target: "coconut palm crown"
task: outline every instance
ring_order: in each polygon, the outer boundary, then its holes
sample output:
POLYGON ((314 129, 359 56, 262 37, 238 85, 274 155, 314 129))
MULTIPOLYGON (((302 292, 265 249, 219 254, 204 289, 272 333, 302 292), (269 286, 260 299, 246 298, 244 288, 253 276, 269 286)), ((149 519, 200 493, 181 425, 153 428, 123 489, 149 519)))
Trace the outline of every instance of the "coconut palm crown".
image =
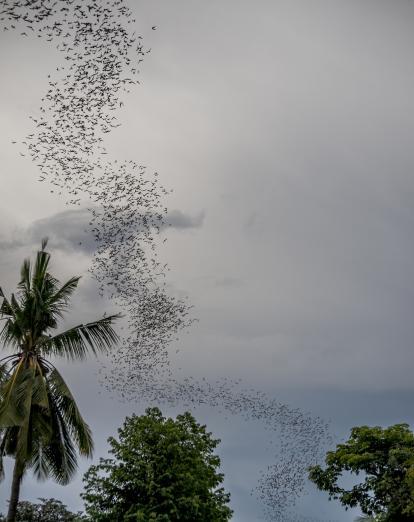
POLYGON ((80 278, 75 276, 62 285, 48 271, 50 254, 45 251, 47 240, 43 240, 41 250, 37 254, 34 266, 26 259, 21 268, 21 277, 16 294, 7 299, 0 287, 0 320, 5 321, 0 331, 0 344, 14 352, 0 361, 0 478, 3 478, 3 456, 10 456, 15 459, 11 496, 7 521, 14 521, 21 480, 25 471, 31 467, 37 479, 52 478, 62 485, 68 483, 77 468, 77 451, 84 456, 92 456, 93 444, 90 428, 83 419, 68 387, 57 369, 48 361, 48 357, 61 357, 71 360, 82 360, 90 353, 105 351, 115 344, 118 338, 112 326, 118 315, 109 316, 87 324, 81 324, 63 332, 52 335, 68 306, 70 298, 77 286, 80 278))

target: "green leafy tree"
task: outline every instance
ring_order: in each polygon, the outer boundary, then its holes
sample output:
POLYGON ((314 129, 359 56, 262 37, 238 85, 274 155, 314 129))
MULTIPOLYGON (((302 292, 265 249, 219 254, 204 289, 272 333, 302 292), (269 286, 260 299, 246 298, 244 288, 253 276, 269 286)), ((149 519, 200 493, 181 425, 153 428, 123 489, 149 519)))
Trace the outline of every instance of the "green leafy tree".
POLYGON ((77 465, 76 448, 82 456, 91 456, 93 448, 91 432, 81 415, 73 397, 63 378, 48 358, 52 356, 75 360, 83 360, 89 352, 95 353, 100 350, 105 350, 116 342, 117 337, 112 327, 113 322, 117 316, 111 316, 86 324, 81 324, 56 335, 51 335, 68 306, 70 298, 77 286, 80 278, 75 276, 62 285, 48 271, 50 255, 44 250, 48 241, 44 240, 33 267, 29 259, 24 261, 17 293, 7 299, 0 287, 0 296, 3 300, 0 309, 0 319, 6 321, 0 333, 0 343, 14 352, 3 359, 0 369, 0 472, 3 476, 3 456, 11 456, 15 460, 7 521, 15 522, 16 512, 22 478, 26 470, 31 468, 37 478, 42 479, 51 476, 59 483, 66 484, 74 474, 77 465))
POLYGON ((327 491, 330 498, 338 499, 346 508, 359 506, 362 512, 368 516, 372 516, 375 520, 387 522, 396 521, 414 521, 414 435, 407 424, 398 424, 387 428, 363 426, 352 428, 350 439, 343 444, 337 445, 336 451, 327 452, 325 470, 319 466, 311 467, 309 475, 310 480, 314 482, 320 490, 327 491), (349 489, 341 487, 338 482, 344 472, 357 475, 362 474, 364 480, 349 489))
POLYGON ((191 522, 225 522, 231 519, 232 511, 227 505, 231 497, 220 485, 223 480, 223 474, 216 472, 221 463, 219 457, 213 453, 220 440, 214 440, 204 426, 199 425, 189 412, 177 416, 176 420, 163 417, 159 408, 149 408, 143 416, 127 417, 122 428, 118 430, 119 441, 112 437, 108 439, 114 459, 101 459, 99 464, 91 467, 84 476, 85 492, 82 496, 85 502, 86 512, 94 522, 154 521, 159 522, 172 522, 176 521, 191 522))
MULTIPOLYGON (((34 503, 27 501, 19 501, 17 507, 16 518, 16 522, 82 522, 84 519, 81 512, 75 513, 70 512, 67 508, 61 501, 54 499, 48 499, 40 498, 40 503, 34 503)), ((5 518, 0 515, 0 522, 4 522, 5 518)))

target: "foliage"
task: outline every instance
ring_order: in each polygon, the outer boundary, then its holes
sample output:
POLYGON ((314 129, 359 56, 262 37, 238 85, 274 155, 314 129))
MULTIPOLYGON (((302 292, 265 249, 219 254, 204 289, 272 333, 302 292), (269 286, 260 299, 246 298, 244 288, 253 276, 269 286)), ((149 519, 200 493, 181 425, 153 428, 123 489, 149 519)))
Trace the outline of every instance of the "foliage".
POLYGON ((339 500, 346 508, 359 506, 363 513, 369 516, 374 516, 374 520, 388 521, 405 521, 414 520, 414 435, 407 424, 398 424, 387 428, 363 426, 352 428, 350 439, 343 444, 337 445, 336 451, 328 452, 326 458, 326 469, 316 466, 310 469, 309 477, 317 486, 321 490, 327 491, 330 497, 339 500), (349 489, 343 488, 337 483, 345 471, 356 475, 363 473, 364 480, 349 489))
POLYGON ((0 371, 0 477, 3 477, 3 456, 8 455, 15 459, 12 488, 8 520, 14 520, 21 479, 26 469, 31 468, 37 478, 42 479, 51 476, 59 483, 66 484, 76 471, 76 447, 81 455, 90 456, 93 448, 91 432, 81 415, 70 391, 59 372, 46 358, 51 356, 82 360, 88 353, 106 350, 118 340, 111 325, 117 316, 111 316, 86 324, 76 326, 56 335, 51 335, 67 308, 71 296, 78 284, 80 277, 73 277, 63 285, 48 272, 50 254, 45 251, 46 243, 44 239, 33 268, 29 259, 25 260, 21 269, 21 279, 18 285, 18 292, 7 299, 0 287, 0 318, 6 322, 0 332, 0 342, 15 352, 1 360, 0 371))
POLYGON ((227 522, 231 517, 232 511, 227 505, 231 497, 220 485, 223 480, 223 475, 217 472, 221 459, 212 453, 220 441, 214 439, 204 426, 199 425, 189 412, 177 416, 176 420, 164 418, 159 408, 149 408, 143 416, 127 417, 123 426, 118 430, 119 441, 112 437, 108 439, 114 459, 101 459, 99 464, 91 467, 84 476, 85 492, 82 496, 84 500, 87 514, 96 522, 147 521, 227 522))
MULTIPOLYGON (((55 499, 48 499, 40 498, 40 503, 34 503, 27 501, 22 501, 18 503, 17 510, 16 522, 81 522, 85 520, 80 512, 76 513, 76 514, 69 511, 65 505, 60 501, 55 499)), ((5 518, 0 515, 0 522, 4 522, 5 518)))

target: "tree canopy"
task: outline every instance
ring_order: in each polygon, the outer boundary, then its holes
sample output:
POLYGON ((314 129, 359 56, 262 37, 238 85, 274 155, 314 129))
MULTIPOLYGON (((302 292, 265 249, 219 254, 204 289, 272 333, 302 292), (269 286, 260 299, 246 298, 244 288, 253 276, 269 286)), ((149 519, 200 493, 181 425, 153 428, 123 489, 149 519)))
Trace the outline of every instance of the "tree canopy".
POLYGON ((196 522, 225 522, 231 519, 232 511, 227 505, 231 496, 220 486, 223 480, 223 474, 216 472, 220 465, 220 458, 213 453, 219 442, 187 412, 175 419, 163 417, 159 408, 149 408, 143 416, 127 417, 123 426, 118 430, 119 441, 112 437, 108 439, 114 459, 101 459, 99 464, 91 467, 84 476, 85 490, 83 496, 87 514, 96 522, 146 521, 169 522, 179 521, 196 522))
MULTIPOLYGON (((16 518, 16 522, 80 522, 85 519, 83 518, 81 513, 71 513, 64 504, 60 501, 52 498, 50 499, 39 498, 40 503, 35 503, 27 501, 20 501, 17 506, 16 518)), ((0 522, 5 522, 6 519, 0 514, 0 522)))
POLYGON ((316 484, 319 489, 329 493, 329 498, 338 499, 346 508, 359 506, 364 514, 384 522, 399 521, 414 521, 414 435, 407 424, 399 424, 386 428, 362 426, 352 428, 350 439, 343 444, 338 444, 335 451, 329 451, 326 456, 326 469, 316 465, 310 469, 309 478, 316 484), (362 475, 363 480, 349 489, 343 487, 338 483, 344 474, 362 475))

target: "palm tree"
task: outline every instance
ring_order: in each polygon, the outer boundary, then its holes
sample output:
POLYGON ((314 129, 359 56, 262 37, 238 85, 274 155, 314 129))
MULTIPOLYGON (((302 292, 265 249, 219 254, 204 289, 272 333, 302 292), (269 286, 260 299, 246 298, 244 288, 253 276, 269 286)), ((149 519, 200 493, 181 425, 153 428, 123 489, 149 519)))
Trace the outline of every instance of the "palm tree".
POLYGON ((81 324, 55 335, 51 333, 67 308, 71 296, 78 284, 80 277, 72 277, 63 285, 47 271, 51 255, 45 251, 47 240, 43 240, 41 249, 38 253, 33 268, 29 260, 25 260, 21 269, 21 278, 17 292, 7 299, 0 287, 0 296, 3 300, 0 309, 0 319, 6 321, 0 332, 0 342, 15 352, 0 361, 0 478, 3 478, 3 456, 10 456, 15 459, 7 522, 15 521, 21 481, 26 470, 31 468, 39 480, 50 476, 61 484, 67 484, 75 472, 77 464, 76 448, 82 456, 92 456, 93 444, 90 428, 83 419, 67 385, 53 364, 47 360, 50 356, 66 358, 70 360, 83 360, 89 352, 105 351, 119 339, 111 326, 118 315, 109 316, 87 324, 81 324))

